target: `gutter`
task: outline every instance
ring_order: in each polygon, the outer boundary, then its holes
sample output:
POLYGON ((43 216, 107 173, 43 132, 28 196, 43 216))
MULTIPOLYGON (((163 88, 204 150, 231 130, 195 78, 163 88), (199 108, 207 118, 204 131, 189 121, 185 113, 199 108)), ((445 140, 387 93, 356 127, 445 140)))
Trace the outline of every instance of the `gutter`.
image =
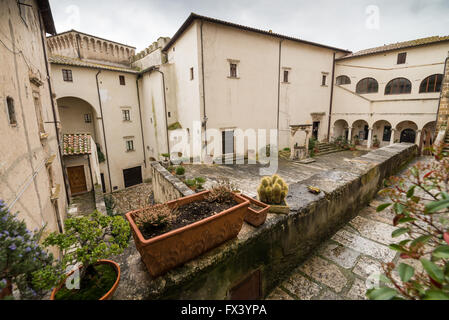
POLYGON ((101 100, 99 87, 98 76, 101 72, 100 68, 96 74, 96 81, 97 91, 99 102, 100 110, 102 121, 102 127, 104 142, 105 146, 106 160, 108 172, 108 178, 110 187, 110 191, 112 194, 112 186, 110 170, 109 159, 107 145, 105 130, 105 123, 103 113, 101 100))
POLYGON ((144 162, 145 168, 147 167, 146 158, 145 143, 144 138, 143 125, 142 120, 141 107, 140 98, 138 80, 139 82, 139 75, 136 81, 137 97, 138 101, 139 113, 141 129, 142 140, 143 148, 144 162))
POLYGON ((333 101, 334 81, 335 65, 336 64, 335 59, 336 54, 334 51, 333 56, 333 64, 332 68, 331 85, 330 102, 329 109, 329 113, 328 126, 327 135, 328 141, 329 143, 331 138, 330 135, 331 117, 332 113, 333 101))
MULTIPOLYGON (((47 56, 45 39, 44 38, 44 31, 42 28, 42 21, 41 23, 42 12, 40 8, 38 13, 40 13, 38 18, 39 22, 39 28, 41 36, 42 45, 45 62, 46 73, 52 109, 53 121, 55 129, 55 133, 57 141, 59 157, 62 170, 65 190, 67 204, 69 204, 69 197, 66 178, 68 179, 66 175, 61 149, 61 145, 57 123, 56 111, 54 101, 50 75, 47 56)), ((58 213, 56 215, 59 232, 62 233, 63 229, 61 218, 58 213)))

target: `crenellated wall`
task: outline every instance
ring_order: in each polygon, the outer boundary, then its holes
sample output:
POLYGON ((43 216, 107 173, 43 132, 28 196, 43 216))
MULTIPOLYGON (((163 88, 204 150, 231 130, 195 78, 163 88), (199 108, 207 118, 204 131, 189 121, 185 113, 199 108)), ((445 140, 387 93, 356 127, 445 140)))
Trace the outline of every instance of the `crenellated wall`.
POLYGON ((86 34, 73 30, 66 32, 47 38, 47 42, 51 55, 59 55, 74 58, 106 62, 117 64, 130 65, 132 59, 135 54, 135 47, 129 46, 86 34))

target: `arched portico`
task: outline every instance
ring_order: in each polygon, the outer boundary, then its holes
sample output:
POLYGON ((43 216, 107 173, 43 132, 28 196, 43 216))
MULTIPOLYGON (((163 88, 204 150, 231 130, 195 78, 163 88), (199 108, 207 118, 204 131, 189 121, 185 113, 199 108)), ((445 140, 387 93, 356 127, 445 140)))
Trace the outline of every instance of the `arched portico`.
POLYGON ((332 137, 335 139, 339 137, 343 137, 346 139, 348 139, 349 135, 349 130, 350 132, 349 126, 347 121, 343 119, 339 119, 334 122, 333 128, 333 132, 332 137))
POLYGON ((352 133, 351 138, 350 140, 355 143, 359 142, 361 145, 365 145, 369 148, 371 147, 372 137, 372 129, 369 125, 367 121, 362 119, 360 119, 353 122, 351 128, 352 126, 352 133))
POLYGON ((373 125, 372 127, 373 131, 372 137, 373 141, 372 145, 376 147, 380 147, 388 145, 393 143, 395 141, 391 138, 394 136, 394 129, 390 122, 386 120, 377 120, 373 125))
POLYGON ((436 123, 435 121, 431 121, 424 125, 421 131, 421 137, 419 147, 421 154, 426 155, 430 155, 431 153, 430 148, 432 147, 435 137, 436 127, 436 123))
POLYGON ((396 127, 395 138, 394 142, 401 142, 414 143, 419 144, 421 131, 422 130, 418 130, 418 127, 416 123, 412 121, 406 120, 408 121, 403 121, 397 124, 396 127))

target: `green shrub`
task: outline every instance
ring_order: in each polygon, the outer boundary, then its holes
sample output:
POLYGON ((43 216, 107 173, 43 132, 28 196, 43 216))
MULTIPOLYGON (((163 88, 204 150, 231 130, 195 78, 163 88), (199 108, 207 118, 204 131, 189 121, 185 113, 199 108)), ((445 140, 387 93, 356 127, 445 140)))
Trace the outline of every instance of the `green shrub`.
POLYGON ((185 168, 182 166, 178 166, 176 169, 176 175, 183 175, 185 172, 185 168))

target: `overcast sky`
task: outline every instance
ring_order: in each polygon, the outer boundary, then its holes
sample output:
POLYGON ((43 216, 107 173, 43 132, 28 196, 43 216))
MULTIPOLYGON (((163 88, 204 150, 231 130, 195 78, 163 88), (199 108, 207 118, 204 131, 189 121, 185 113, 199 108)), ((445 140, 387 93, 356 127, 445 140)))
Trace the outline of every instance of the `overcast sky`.
POLYGON ((274 32, 345 49, 355 51, 385 44, 436 35, 449 35, 449 0, 276 0, 192 0, 188 1, 174 0, 50 0, 53 15, 58 33, 73 29, 133 46, 139 51, 148 46, 160 36, 172 36, 182 24, 191 12, 265 30, 270 30, 274 32))

